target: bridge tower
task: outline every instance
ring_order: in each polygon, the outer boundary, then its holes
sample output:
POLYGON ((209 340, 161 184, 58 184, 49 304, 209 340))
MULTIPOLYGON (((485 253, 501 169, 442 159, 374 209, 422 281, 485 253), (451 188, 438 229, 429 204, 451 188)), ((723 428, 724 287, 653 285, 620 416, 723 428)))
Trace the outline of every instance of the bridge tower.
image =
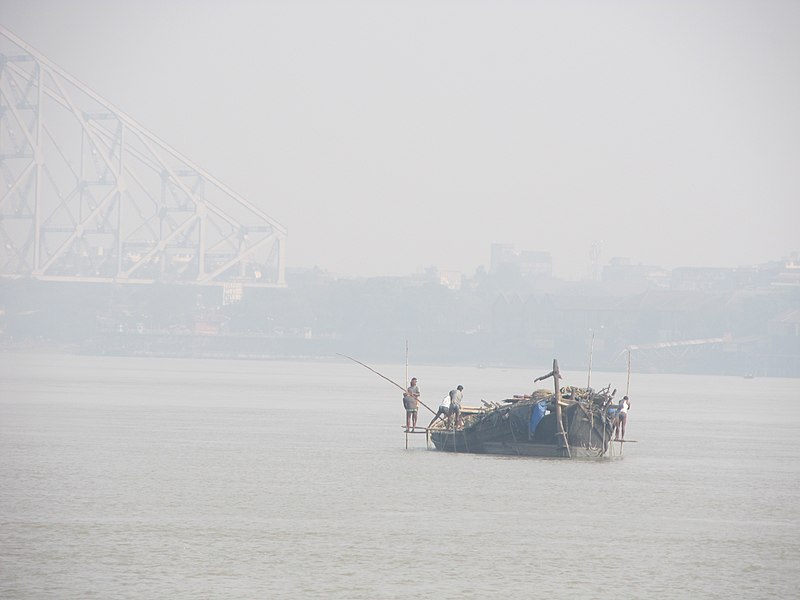
POLYGON ((0 277, 28 277, 46 280, 143 283, 164 282, 202 285, 284 287, 286 229, 246 199, 242 198, 0 25, 0 277))

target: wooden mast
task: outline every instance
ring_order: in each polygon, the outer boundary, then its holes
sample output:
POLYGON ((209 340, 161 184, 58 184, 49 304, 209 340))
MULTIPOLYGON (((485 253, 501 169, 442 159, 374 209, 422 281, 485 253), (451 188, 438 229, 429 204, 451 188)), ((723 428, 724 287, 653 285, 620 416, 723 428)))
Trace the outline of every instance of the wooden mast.
POLYGON ((627 373, 627 377, 626 390, 625 395, 627 396, 629 393, 630 382, 631 366, 631 350, 632 349, 628 348, 627 373))
POLYGON ((592 363, 593 349, 595 334, 594 330, 592 330, 592 333, 590 345, 589 361, 588 370, 587 385, 587 389, 591 387, 591 377, 592 363))
POLYGON ((561 379, 558 364, 556 358, 553 361, 553 372, 555 392, 555 413, 558 426, 558 434, 559 438, 558 445, 561 450, 566 450, 566 456, 571 458, 571 455, 566 432, 563 425, 561 405, 560 382, 561 379))
POLYGON ((541 381, 551 376, 554 378, 555 400, 555 416, 558 426, 557 434, 558 438, 558 447, 567 457, 571 457, 571 453, 569 447, 567 435, 563 425, 561 405, 560 382, 561 378, 559 372, 557 360, 553 359, 553 370, 546 375, 541 376, 535 379, 534 382, 541 381))

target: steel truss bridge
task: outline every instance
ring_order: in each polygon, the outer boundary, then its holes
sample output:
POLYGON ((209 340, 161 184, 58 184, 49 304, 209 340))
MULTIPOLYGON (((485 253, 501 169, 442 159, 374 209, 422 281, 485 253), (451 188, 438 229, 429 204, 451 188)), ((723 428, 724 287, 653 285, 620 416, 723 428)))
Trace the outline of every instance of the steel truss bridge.
POLYGON ((27 277, 45 280, 135 283, 169 282, 202 285, 284 287, 286 228, 211 176, 0 25, 0 252, 0 277, 27 277))

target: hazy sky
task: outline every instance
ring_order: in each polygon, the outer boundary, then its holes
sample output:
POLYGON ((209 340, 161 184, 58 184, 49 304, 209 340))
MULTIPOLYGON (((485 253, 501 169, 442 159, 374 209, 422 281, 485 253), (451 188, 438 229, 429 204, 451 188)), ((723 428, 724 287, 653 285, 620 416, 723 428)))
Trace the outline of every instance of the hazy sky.
POLYGON ((558 276, 577 279, 587 273, 591 242, 602 241, 601 264, 621 255, 638 264, 732 266, 777 260, 800 247, 800 1, 743 1, 413 1, 262 2, 191 0, 3 0, 0 6, 2 24, 173 147, 288 227, 287 267, 318 266, 339 275, 409 274, 431 265, 470 273, 488 261, 492 242, 513 243, 518 249, 550 251, 558 276))

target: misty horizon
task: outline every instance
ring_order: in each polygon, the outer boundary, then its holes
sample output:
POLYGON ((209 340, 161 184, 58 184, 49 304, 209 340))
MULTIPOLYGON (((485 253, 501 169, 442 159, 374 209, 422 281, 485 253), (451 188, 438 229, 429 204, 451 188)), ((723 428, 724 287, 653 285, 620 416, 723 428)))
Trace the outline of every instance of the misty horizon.
POLYGON ((209 2, 130 5, 87 1, 79 9, 56 2, 9 0, 0 10, 2 24, 108 101, 287 227, 287 269, 318 267, 339 276, 408 275, 430 267, 469 274, 488 262, 491 243, 506 243, 522 251, 550 252, 555 277, 574 280, 586 277, 594 245, 600 266, 616 257, 669 269, 681 266, 734 267, 782 259, 798 249, 796 223, 800 221, 800 37, 800 4, 780 2, 565 5, 551 1, 529 5, 484 2, 415 4, 238 2, 224 7, 209 2))

